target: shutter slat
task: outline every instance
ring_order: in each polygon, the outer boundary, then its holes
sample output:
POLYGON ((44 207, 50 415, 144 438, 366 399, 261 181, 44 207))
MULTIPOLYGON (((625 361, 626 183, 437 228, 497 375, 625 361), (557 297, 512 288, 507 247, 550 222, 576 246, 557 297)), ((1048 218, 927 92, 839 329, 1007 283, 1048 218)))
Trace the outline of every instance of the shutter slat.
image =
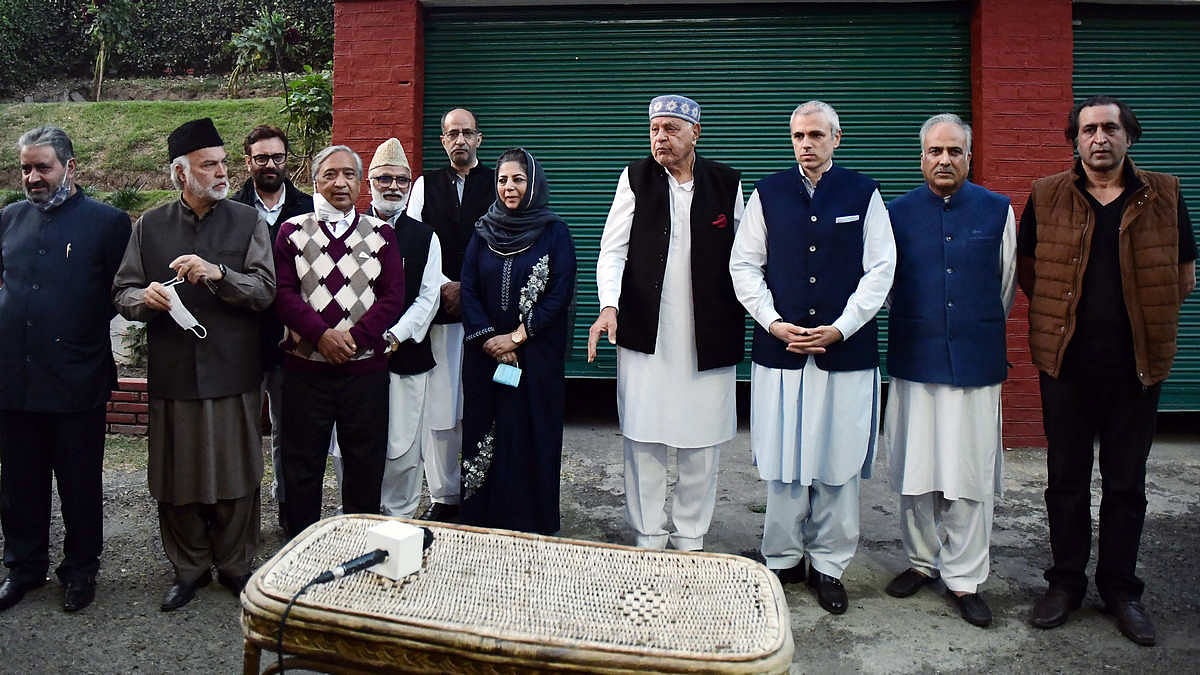
MULTIPOLYGON (((597 365, 586 364, 587 329, 599 310, 594 279, 600 236, 621 168, 649 152, 647 104, 655 94, 680 93, 696 99, 703 107, 701 154, 742 170, 746 198, 759 178, 795 164, 787 129, 789 112, 805 100, 818 97, 838 109, 845 134, 836 161, 880 180, 886 200, 920 184, 917 134, 920 124, 933 113, 954 112, 968 119, 970 112, 968 4, 936 3, 925 5, 788 5, 733 7, 682 5, 651 9, 608 6, 601 8, 432 9, 425 23, 424 169, 432 170, 447 162, 438 137, 441 114, 455 105, 475 110, 485 135, 480 160, 489 164, 508 146, 523 145, 542 161, 552 188, 551 207, 569 223, 576 242, 579 265, 576 320, 566 374, 573 377, 613 377, 616 352, 604 342, 597 365)), ((885 345, 887 321, 883 322, 880 345, 885 345)), ((740 372, 748 377, 748 358, 740 372)))
MULTIPOLYGON (((1141 168, 1178 175, 1196 237, 1200 232, 1200 157, 1195 150, 1194 133, 1200 121, 1200 34, 1200 8, 1175 6, 1168 8, 1140 7, 1133 9, 1108 6, 1077 5, 1075 11, 1073 88, 1077 102, 1097 93, 1116 96, 1130 105, 1143 128, 1142 138, 1130 152, 1141 168)), ((1200 292, 1193 292, 1182 307, 1179 326, 1178 349, 1171 374, 1162 387, 1159 408, 1168 411, 1200 410, 1200 292)))

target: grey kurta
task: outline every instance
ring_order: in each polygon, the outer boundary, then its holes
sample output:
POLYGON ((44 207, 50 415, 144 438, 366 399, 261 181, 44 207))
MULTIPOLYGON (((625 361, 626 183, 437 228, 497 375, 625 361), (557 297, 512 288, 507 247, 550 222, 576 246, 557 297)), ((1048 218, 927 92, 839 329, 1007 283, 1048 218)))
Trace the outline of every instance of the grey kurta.
MULTIPOLYGON (((178 505, 242 498, 255 494, 263 471, 259 426, 261 400, 255 371, 253 387, 232 395, 208 398, 185 397, 169 398, 151 382, 150 431, 148 478, 151 494, 160 502, 178 505)), ((172 278, 171 269, 145 269, 145 247, 177 248, 177 255, 195 253, 206 259, 201 241, 219 241, 224 253, 233 247, 244 246, 245 252, 238 264, 227 264, 227 275, 204 292, 212 294, 219 302, 210 304, 205 314, 188 304, 201 323, 235 322, 258 325, 256 313, 268 308, 275 294, 275 277, 267 225, 253 208, 221 200, 200 220, 181 202, 159 207, 177 215, 184 227, 172 229, 176 238, 164 242, 165 232, 143 228, 145 222, 154 220, 150 212, 133 225, 133 232, 114 282, 114 303, 121 314, 131 320, 170 322, 170 326, 158 326, 158 330, 180 330, 165 313, 149 309, 144 302, 144 289, 152 282, 172 278), (221 235, 227 228, 246 227, 245 218, 258 219, 247 242, 227 241, 221 235)), ((258 369, 258 338, 256 330, 223 331, 210 329, 203 345, 209 358, 219 362, 186 363, 203 352, 197 347, 183 355, 154 341, 152 332, 149 348, 152 374, 162 368, 194 368, 197 389, 205 390, 207 377, 227 381, 229 369, 258 369)))

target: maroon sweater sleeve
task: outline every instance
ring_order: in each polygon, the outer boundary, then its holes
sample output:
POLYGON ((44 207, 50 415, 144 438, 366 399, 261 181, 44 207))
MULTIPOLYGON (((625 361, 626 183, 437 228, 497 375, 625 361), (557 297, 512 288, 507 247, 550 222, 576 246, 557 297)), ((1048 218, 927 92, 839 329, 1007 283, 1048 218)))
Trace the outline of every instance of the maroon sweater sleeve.
POLYGON ((376 298, 372 305, 348 331, 359 348, 372 348, 378 353, 383 351, 387 345, 383 334, 393 326, 403 312, 405 295, 404 280, 404 263, 392 228, 385 226, 377 230, 387 243, 379 251, 379 257, 382 268, 374 288, 376 298))
POLYGON ((274 244, 274 257, 277 283, 274 309, 280 320, 289 328, 314 345, 318 343, 321 336, 329 327, 319 314, 302 298, 299 278, 296 272, 295 263, 298 252, 288 237, 295 231, 297 225, 286 221, 280 228, 274 244))

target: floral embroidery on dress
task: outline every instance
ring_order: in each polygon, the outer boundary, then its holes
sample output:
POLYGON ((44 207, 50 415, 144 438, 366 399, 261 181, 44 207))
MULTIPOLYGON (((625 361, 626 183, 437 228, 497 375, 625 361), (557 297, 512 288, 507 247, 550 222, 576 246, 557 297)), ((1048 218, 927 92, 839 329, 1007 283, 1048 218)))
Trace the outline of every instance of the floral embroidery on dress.
POLYGON ((528 323, 534 305, 545 290, 548 282, 549 270, 549 253, 541 257, 533 267, 526 283, 521 290, 518 305, 518 312, 523 322, 528 323))
POLYGON ((470 499, 485 484, 494 457, 496 428, 494 422, 491 428, 476 445, 478 451, 474 457, 460 460, 463 468, 463 477, 464 499, 470 499))

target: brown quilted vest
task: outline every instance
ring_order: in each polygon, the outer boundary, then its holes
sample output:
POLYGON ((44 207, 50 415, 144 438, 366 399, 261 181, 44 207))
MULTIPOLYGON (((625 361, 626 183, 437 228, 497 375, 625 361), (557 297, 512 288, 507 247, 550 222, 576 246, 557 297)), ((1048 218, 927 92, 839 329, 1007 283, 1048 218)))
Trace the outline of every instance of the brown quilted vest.
MULTIPOLYGON (((1178 219, 1179 179, 1172 175, 1133 169, 1144 186, 1128 197, 1120 223, 1118 245, 1123 296, 1130 320, 1138 377, 1145 387, 1166 380, 1174 359, 1180 309, 1178 219)), ((1077 307, 1095 223, 1088 201, 1075 183, 1079 175, 1073 170, 1039 179, 1032 184, 1037 226, 1036 281, 1029 311, 1031 356, 1035 367, 1053 377, 1060 375, 1063 356, 1075 329, 1077 307)))

